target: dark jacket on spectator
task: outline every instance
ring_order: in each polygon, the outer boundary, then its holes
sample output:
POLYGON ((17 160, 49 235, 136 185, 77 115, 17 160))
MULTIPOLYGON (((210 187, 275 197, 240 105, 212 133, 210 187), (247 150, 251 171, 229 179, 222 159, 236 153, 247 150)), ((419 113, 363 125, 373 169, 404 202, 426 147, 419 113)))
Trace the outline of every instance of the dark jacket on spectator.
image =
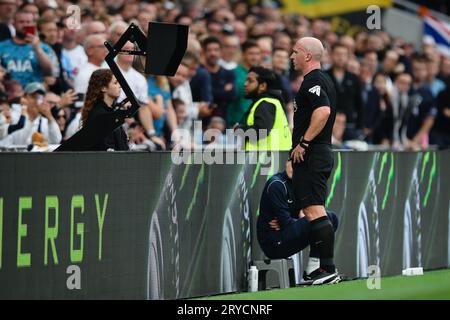
POLYGON ((213 99, 211 84, 211 78, 209 73, 203 66, 199 66, 195 75, 191 80, 190 83, 192 93, 192 97, 194 102, 207 102, 212 103, 213 99))
POLYGON ((11 32, 7 24, 3 23, 0 23, 0 42, 6 40, 11 39, 12 37, 11 32))
POLYGON ((439 146, 440 149, 444 149, 450 147, 450 118, 444 114, 445 109, 450 109, 450 87, 447 86, 446 90, 442 91, 437 98, 437 105, 438 111, 433 128, 430 134, 430 142, 439 146))
POLYGON ((373 88, 368 95, 368 101, 364 111, 364 127, 373 131, 367 138, 367 142, 374 144, 381 144, 384 139, 388 139, 391 143, 393 139, 394 118, 392 104, 387 96, 383 97, 381 96, 376 88, 373 88), (385 111, 381 109, 381 103, 383 99, 386 105, 385 111))
POLYGON ((437 111, 435 104, 435 100, 428 86, 425 85, 418 88, 412 88, 411 90, 409 103, 408 108, 405 114, 406 135, 408 139, 413 139, 422 127, 424 122, 427 117, 436 117, 437 111))
POLYGON ((212 114, 215 116, 219 116, 226 119, 227 106, 235 99, 236 95, 236 89, 235 76, 233 71, 227 70, 221 67, 217 73, 209 73, 211 78, 211 83, 213 98, 213 103, 217 105, 217 107, 212 114), (231 90, 225 90, 225 86, 230 83, 234 85, 231 90))

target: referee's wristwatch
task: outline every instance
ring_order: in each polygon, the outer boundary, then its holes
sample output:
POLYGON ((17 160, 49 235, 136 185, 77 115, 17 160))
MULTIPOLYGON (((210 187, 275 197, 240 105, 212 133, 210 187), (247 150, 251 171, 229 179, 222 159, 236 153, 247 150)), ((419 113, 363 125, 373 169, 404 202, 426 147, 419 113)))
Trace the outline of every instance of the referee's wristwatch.
POLYGON ((308 150, 311 143, 311 141, 305 140, 304 137, 302 137, 299 144, 304 150, 305 148, 305 151, 308 150))

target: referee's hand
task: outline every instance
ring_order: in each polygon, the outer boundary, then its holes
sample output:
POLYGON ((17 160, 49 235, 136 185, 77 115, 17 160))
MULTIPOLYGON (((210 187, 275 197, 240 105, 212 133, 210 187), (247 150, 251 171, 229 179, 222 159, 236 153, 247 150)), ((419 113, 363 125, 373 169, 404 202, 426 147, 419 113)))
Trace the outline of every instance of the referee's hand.
POLYGON ((306 150, 299 145, 301 144, 298 144, 294 149, 291 154, 291 158, 292 158, 294 163, 299 163, 303 161, 304 161, 304 156, 306 152, 306 150))

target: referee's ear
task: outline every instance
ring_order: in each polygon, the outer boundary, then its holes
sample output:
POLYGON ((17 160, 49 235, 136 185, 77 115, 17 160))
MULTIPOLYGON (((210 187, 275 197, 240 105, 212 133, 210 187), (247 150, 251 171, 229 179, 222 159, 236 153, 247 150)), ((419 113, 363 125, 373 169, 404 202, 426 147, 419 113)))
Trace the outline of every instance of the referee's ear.
POLYGON ((309 62, 313 60, 313 58, 312 54, 308 52, 306 55, 305 60, 307 62, 309 62))

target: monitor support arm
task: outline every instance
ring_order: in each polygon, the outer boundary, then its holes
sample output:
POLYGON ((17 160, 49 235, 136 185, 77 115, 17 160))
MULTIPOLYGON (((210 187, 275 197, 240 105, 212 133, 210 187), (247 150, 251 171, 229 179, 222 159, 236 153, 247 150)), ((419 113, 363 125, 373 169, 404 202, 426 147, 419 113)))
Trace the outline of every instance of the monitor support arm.
POLYGON ((127 98, 121 103, 122 107, 128 100, 132 106, 128 109, 124 110, 123 114, 124 118, 132 117, 139 109, 140 105, 118 66, 114 60, 117 55, 122 54, 146 56, 147 52, 145 51, 147 38, 146 37, 139 27, 132 23, 113 46, 108 42, 104 43, 109 52, 105 59, 112 72, 121 86, 127 98), (136 43, 141 51, 121 50, 127 41, 136 43))

